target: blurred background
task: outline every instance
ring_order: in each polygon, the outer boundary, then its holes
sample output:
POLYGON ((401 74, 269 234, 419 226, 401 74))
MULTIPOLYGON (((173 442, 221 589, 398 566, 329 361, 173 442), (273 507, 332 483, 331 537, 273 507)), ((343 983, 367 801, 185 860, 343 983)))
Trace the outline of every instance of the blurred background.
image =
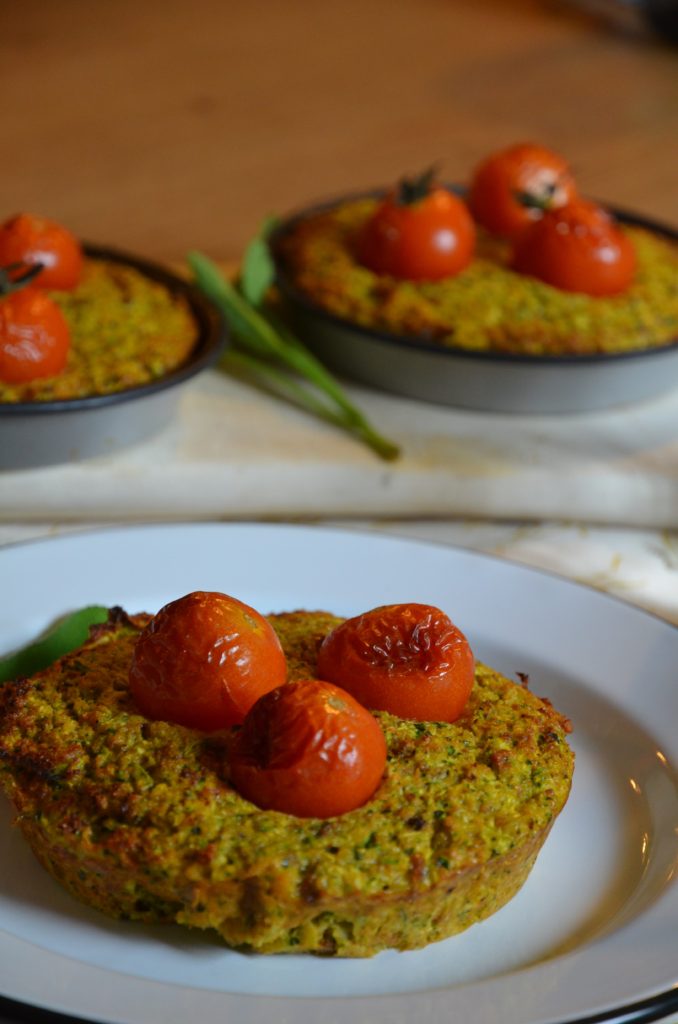
POLYGON ((386 183, 438 161, 446 178, 463 183, 481 157, 515 141, 535 140, 557 149, 570 159, 584 193, 678 224, 678 51, 668 37, 646 31, 641 18, 616 18, 624 4, 540 3, 535 0, 337 0, 329 4, 310 0, 116 0, 26 0, 0 5, 0 55, 4 88, 2 123, 2 187, 4 215, 27 209, 63 221, 79 236, 168 260, 179 260, 189 248, 201 248, 219 260, 236 258, 263 218, 347 190, 386 183))

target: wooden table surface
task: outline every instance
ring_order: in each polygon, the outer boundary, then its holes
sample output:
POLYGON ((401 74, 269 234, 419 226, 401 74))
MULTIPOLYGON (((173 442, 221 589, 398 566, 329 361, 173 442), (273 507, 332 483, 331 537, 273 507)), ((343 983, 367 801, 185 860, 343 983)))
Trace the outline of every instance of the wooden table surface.
POLYGON ((297 0, 119 0, 105 4, 82 0, 26 0, 0 7, 0 59, 2 63, 2 204, 6 216, 23 208, 62 220, 85 239, 118 245, 157 258, 176 260, 190 248, 201 248, 220 260, 235 258, 264 215, 358 187, 384 183, 440 160, 446 178, 463 181, 480 157, 511 142, 534 138, 569 156, 584 192, 678 224, 678 51, 660 43, 618 35, 560 6, 521 0, 335 0, 331 3, 297 0))

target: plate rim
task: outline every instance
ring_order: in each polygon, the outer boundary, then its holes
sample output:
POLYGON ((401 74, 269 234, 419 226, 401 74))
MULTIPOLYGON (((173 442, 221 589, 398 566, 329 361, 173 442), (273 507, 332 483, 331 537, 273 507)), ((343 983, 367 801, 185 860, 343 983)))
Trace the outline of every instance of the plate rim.
POLYGON ((678 622, 672 622, 658 612, 635 603, 621 594, 609 592, 578 579, 574 579, 547 567, 532 565, 511 556, 467 547, 442 540, 417 538, 409 535, 355 527, 331 525, 313 522, 295 523, 287 521, 274 521, 239 519, 219 520, 207 518, 199 521, 188 519, 152 519, 138 522, 102 523, 75 526, 60 534, 23 538, 7 542, 0 542, 0 561, 4 551, 44 544, 55 545, 73 538, 103 534, 124 534, 137 531, 159 531, 190 528, 200 530, 204 528, 218 530, 236 528, 259 530, 279 529, 294 531, 310 531, 332 535, 372 537, 395 541, 399 544, 441 549, 468 555, 495 563, 511 565, 532 574, 545 576, 563 585, 595 595, 606 603, 611 602, 621 605, 640 615, 650 618, 678 633, 678 622))
MULTIPOLYGON (((614 1007, 595 1014, 571 1018, 561 1018, 549 1024, 615 1024, 623 1015, 623 1024, 650 1024, 654 1021, 664 1019, 671 1013, 678 1012, 678 988, 671 988, 647 999, 632 1003, 614 1007)), ((0 1014, 12 1017, 5 1024, 67 1024, 102 1024, 103 1019, 86 1018, 54 1010, 42 1005, 19 1001, 0 994, 0 1014)))
MULTIPOLYGON (((661 616, 621 598, 560 575, 550 570, 526 565, 497 555, 444 543, 351 528, 310 524, 272 523, 243 521, 224 522, 200 521, 108 525, 73 530, 55 537, 31 538, 0 546, 0 565, 6 553, 26 551, 46 543, 54 547, 90 538, 102 543, 117 536, 153 532, 215 532, 226 536, 240 530, 256 533, 278 531, 330 536, 349 543, 352 538, 377 544, 382 542, 413 550, 417 548, 445 549, 452 556, 461 554, 472 562, 478 560, 507 566, 520 576, 546 576, 565 589, 586 592, 593 600, 622 607, 629 613, 668 628, 668 635, 675 636, 678 627, 661 616)), ((548 1018, 548 1024, 595 1024, 630 1012, 643 1014, 633 1020, 651 1021, 663 1014, 666 1006, 671 1010, 678 997, 678 976, 667 989, 662 985, 637 994, 639 998, 616 1004, 603 1003, 587 1013, 548 1018)), ((220 992, 221 1000, 247 1001, 252 1010, 263 1002, 270 1008, 272 1002, 282 1000, 288 1008, 333 1003, 338 1007, 349 1005, 354 1010, 367 1001, 374 1007, 374 1000, 412 1002, 448 995, 455 990, 475 988, 502 981, 500 976, 483 981, 464 983, 446 988, 401 993, 397 996, 363 996, 333 997, 329 1000, 305 996, 249 996, 220 992)), ((82 1012, 70 1008, 65 1013, 45 1003, 32 1004, 21 999, 18 1005, 38 1008, 47 1013, 60 1014, 62 1019, 69 1019, 69 1014, 82 1012)), ((69 958, 69 962, 89 973, 103 970, 69 958)), ((552 960, 508 973, 516 974, 550 965, 552 960)), ((178 987, 168 982, 153 982, 165 989, 178 987)), ((555 960, 564 962, 576 954, 576 950, 555 960)), ((547 1024, 547 1018, 531 1018, 535 1024, 547 1024)), ((111 1020, 127 1022, 128 1018, 113 1016, 111 1020)), ((242 1020, 260 1020, 248 1013, 242 1020)), ((2 993, 0 997, 13 1001, 13 996, 2 993)), ((207 990, 194 988, 193 993, 204 994, 207 990)), ((135 982, 148 984, 147 979, 135 978, 135 982)), ((118 972, 111 972, 118 978, 127 976, 118 972)), ((47 956, 60 956, 47 949, 47 956)), ((312 1019, 300 1013, 300 1020, 312 1019)), ((333 1012, 326 1019, 336 1019, 333 1012)), ((180 984, 179 988, 185 991, 187 986, 180 984)), ((0 934, 0 949, 4 943, 0 934)))

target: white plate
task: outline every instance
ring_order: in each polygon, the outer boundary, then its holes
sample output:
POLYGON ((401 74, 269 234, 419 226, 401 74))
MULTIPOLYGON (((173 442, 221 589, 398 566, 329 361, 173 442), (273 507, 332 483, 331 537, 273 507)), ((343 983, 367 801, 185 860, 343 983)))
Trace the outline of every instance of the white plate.
POLYGON ((296 956, 246 956, 176 927, 155 928, 112 921, 73 902, 36 864, 17 831, 9 828, 9 807, 0 803, 0 993, 12 999, 75 1015, 124 1024, 184 1024, 193 1017, 203 1024, 260 1024, 273 1018, 298 1024, 405 1024, 411 1021, 463 1020, 471 1024, 543 1024, 608 1014, 648 1000, 674 1008, 678 980, 678 891, 674 883, 678 861, 678 630, 623 603, 554 576, 470 552, 379 536, 295 526, 199 524, 104 530, 0 550, 0 578, 7 600, 0 624, 0 653, 30 640, 61 613, 89 603, 122 604, 128 611, 155 610, 168 600, 195 589, 222 589, 266 612, 306 607, 352 614, 382 603, 413 600, 437 604, 445 609, 469 637, 478 657, 508 675, 529 672, 532 688, 572 718, 577 759, 572 794, 523 890, 500 912, 465 933, 413 953, 386 952, 370 960, 345 961, 296 956))

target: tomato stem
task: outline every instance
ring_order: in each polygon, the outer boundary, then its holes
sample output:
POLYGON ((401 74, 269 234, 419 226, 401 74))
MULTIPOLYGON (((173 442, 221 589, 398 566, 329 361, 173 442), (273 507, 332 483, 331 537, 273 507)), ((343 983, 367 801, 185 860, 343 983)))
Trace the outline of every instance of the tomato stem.
POLYGON ((398 184, 395 198, 398 205, 412 205, 427 197, 430 193, 437 174, 437 165, 432 165, 416 177, 403 177, 398 184))
POLYGON ((9 264, 4 267, 0 268, 0 297, 4 297, 23 288, 36 278, 39 273, 44 269, 43 263, 29 264, 22 261, 9 264), (25 268, 22 273, 16 274, 21 268, 25 268))
POLYGON ((526 209, 534 209, 546 212, 552 208, 555 195, 560 185, 556 182, 552 182, 545 185, 543 192, 539 194, 533 192, 518 190, 513 194, 517 202, 526 209))

